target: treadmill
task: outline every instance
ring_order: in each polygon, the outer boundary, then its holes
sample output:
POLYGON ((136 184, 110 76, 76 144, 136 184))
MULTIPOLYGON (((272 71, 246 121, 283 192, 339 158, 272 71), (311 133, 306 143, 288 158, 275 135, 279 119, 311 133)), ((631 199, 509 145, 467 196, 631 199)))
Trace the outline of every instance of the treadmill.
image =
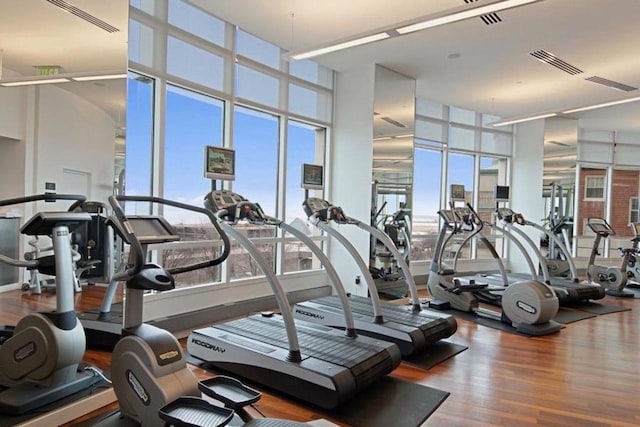
MULTIPOLYGON (((378 229, 355 219, 346 216, 340 207, 334 206, 325 200, 309 196, 302 205, 311 222, 341 243, 350 254, 358 266, 367 285, 370 298, 350 294, 349 301, 356 323, 356 328, 359 333, 379 339, 390 341, 398 345, 404 357, 428 351, 429 346, 440 340, 451 336, 457 329, 457 323, 454 316, 422 309, 418 298, 416 285, 408 266, 390 238, 378 229), (371 234, 385 245, 396 259, 408 285, 411 297, 411 303, 409 307, 398 304, 381 302, 372 276, 369 271, 368 267, 359 255, 356 249, 346 237, 330 226, 332 221, 338 224, 355 225, 371 234)), ((339 314, 339 302, 337 296, 333 295, 295 304, 294 317, 307 319, 313 322, 337 328, 345 328, 344 321, 339 314)))
POLYGON ((400 350, 395 344, 356 335, 352 329, 346 332, 301 320, 294 321, 286 294, 272 268, 249 239, 233 226, 242 220, 261 225, 264 220, 258 205, 248 201, 238 194, 223 190, 214 190, 205 197, 205 205, 216 214, 224 231, 235 239, 250 255, 262 271, 274 293, 281 315, 269 314, 259 314, 196 330, 189 335, 186 348, 190 355, 218 369, 229 372, 253 382, 325 409, 332 409, 344 403, 376 380, 394 370, 401 361, 400 350))

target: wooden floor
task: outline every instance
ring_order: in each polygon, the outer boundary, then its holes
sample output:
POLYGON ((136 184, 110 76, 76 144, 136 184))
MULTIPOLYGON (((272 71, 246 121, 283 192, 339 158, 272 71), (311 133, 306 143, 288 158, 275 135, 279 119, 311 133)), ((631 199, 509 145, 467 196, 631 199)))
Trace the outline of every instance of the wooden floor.
MULTIPOLYGON (((640 426, 640 300, 625 300, 608 297, 601 302, 632 307, 631 311, 600 316, 570 324, 557 335, 535 338, 526 338, 459 320, 458 331, 450 341, 466 345, 470 348, 428 371, 402 364, 392 375, 407 380, 451 392, 451 395, 424 425, 437 426, 640 426)), ((14 291, 0 294, 0 323, 11 324, 28 312, 51 308, 55 295, 33 296, 14 291)), ((306 421, 321 417, 311 410, 277 397, 265 395, 258 405, 259 409, 268 416, 306 421)), ((102 289, 93 287, 76 296, 77 306, 80 310, 100 305, 102 289)), ((88 350, 85 360, 109 370, 109 354, 88 350)), ((211 373, 194 368, 199 377, 206 378, 211 373)))

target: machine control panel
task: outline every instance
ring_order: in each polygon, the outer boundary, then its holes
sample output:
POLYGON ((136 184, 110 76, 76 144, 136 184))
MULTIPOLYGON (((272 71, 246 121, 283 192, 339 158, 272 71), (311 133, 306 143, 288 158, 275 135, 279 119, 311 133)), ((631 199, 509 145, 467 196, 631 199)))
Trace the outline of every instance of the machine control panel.
POLYGON ((208 208, 217 213, 222 220, 229 222, 236 222, 240 220, 245 220, 255 224, 261 224, 265 222, 265 216, 260 206, 256 203, 252 203, 242 196, 229 190, 215 190, 206 195, 206 199, 208 208))
POLYGON ((210 203, 210 208, 216 212, 220 210, 229 208, 231 206, 236 205, 241 202, 247 200, 242 196, 229 190, 216 190, 208 194, 207 198, 210 203))
POLYGON ((333 220, 338 223, 347 223, 349 221, 341 208, 336 206, 331 205, 328 201, 318 198, 313 197, 306 199, 303 203, 303 208, 308 217, 316 216, 320 220, 325 222, 333 220))
POLYGON ((614 231, 605 219, 601 218, 588 218, 587 223, 588 227, 595 233, 601 236, 606 237, 610 235, 615 235, 614 231))
POLYGON ((451 224, 457 223, 457 219, 455 215, 452 210, 441 210, 438 212, 443 219, 446 223, 451 224))

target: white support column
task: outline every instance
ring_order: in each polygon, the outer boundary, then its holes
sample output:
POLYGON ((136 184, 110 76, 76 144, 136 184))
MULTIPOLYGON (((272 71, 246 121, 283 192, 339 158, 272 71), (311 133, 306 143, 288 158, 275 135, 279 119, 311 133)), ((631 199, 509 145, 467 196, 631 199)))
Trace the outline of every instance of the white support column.
MULTIPOLYGON (((544 136, 545 124, 544 119, 517 124, 516 126, 512 164, 511 200, 512 209, 517 212, 522 213, 524 217, 534 222, 538 221, 541 214, 544 210, 544 201, 542 196, 544 154, 544 136)), ((518 248, 512 247, 513 243, 509 243, 508 259, 511 272, 527 273, 529 271, 526 262, 518 248)), ((535 241, 539 241, 540 232, 528 226, 524 231, 535 241)), ((530 254, 537 265, 537 258, 534 253, 530 251, 530 254)))

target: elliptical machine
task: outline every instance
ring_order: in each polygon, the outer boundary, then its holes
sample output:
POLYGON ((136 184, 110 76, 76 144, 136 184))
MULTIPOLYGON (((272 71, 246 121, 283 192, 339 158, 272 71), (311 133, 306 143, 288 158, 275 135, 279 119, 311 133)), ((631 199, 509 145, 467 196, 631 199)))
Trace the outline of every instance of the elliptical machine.
MULTIPOLYGON (((52 236, 54 255, 47 260, 54 266, 51 271, 56 277, 56 311, 29 314, 19 321, 12 336, 3 342, 0 352, 0 413, 14 415, 28 412, 87 388, 98 382, 101 378, 86 370, 79 371, 78 366, 82 359, 85 349, 85 335, 74 309, 74 276, 72 268, 72 254, 69 236, 70 231, 91 219, 87 213, 58 212, 39 212, 22 226, 21 233, 32 236, 52 236)), ((85 200, 84 196, 59 194, 43 194, 0 201, 0 206, 7 206, 37 201, 85 200)), ((13 266, 38 269, 43 258, 23 262, 1 254, 0 261, 13 266)))
MULTIPOLYGON (((167 331, 142 322, 143 295, 146 290, 165 291, 175 288, 174 275, 221 264, 228 256, 230 249, 229 239, 220 227, 214 215, 205 209, 155 197, 137 196, 110 196, 109 202, 113 209, 113 216, 107 222, 130 247, 129 266, 113 279, 126 281, 126 288, 123 337, 115 346, 112 356, 112 377, 114 390, 119 402, 122 415, 144 426, 168 425, 177 426, 225 426, 232 420, 234 409, 247 416, 241 408, 258 400, 261 395, 237 381, 224 377, 216 377, 200 382, 186 364, 185 356, 177 339, 167 331), (217 258, 202 262, 172 268, 167 270, 155 264, 145 263, 149 244, 172 242, 181 240, 173 227, 161 216, 126 216, 118 201, 138 201, 156 203, 200 213, 207 216, 223 241, 223 251, 217 258), (226 408, 212 405, 200 397, 202 393, 224 403, 226 408)), ((265 418, 250 421, 250 426, 300 426, 295 422, 265 418)))
MULTIPOLYGON (((475 232, 480 232, 483 225, 482 220, 477 223, 457 218, 452 210, 440 210, 438 213, 443 222, 436 244, 435 252, 431 261, 427 286, 430 294, 433 299, 429 304, 431 308, 444 310, 451 308, 496 320, 512 325, 517 331, 527 335, 538 336, 558 332, 563 326, 552 320, 557 313, 560 304, 555 294, 549 286, 540 282, 529 280, 514 283, 505 288, 502 294, 501 300, 502 313, 480 308, 478 299, 473 293, 477 291, 483 291, 488 288, 488 284, 478 282, 474 279, 465 280, 456 278, 456 271, 448 267, 443 261, 444 251, 451 238, 464 228, 479 227, 475 232)), ((474 212, 472 206, 467 203, 467 208, 474 212)))
MULTIPOLYGON (((610 296, 619 297, 633 298, 635 294, 624 289, 627 284, 628 277, 621 268, 595 264, 595 258, 599 254, 598 250, 601 240, 610 236, 615 235, 615 232, 606 220, 602 218, 591 217, 587 219, 587 226, 595 233, 595 237, 590 255, 587 271, 587 277, 590 282, 596 283, 605 288, 605 293, 610 296)), ((623 260, 623 266, 627 264, 623 260)))

